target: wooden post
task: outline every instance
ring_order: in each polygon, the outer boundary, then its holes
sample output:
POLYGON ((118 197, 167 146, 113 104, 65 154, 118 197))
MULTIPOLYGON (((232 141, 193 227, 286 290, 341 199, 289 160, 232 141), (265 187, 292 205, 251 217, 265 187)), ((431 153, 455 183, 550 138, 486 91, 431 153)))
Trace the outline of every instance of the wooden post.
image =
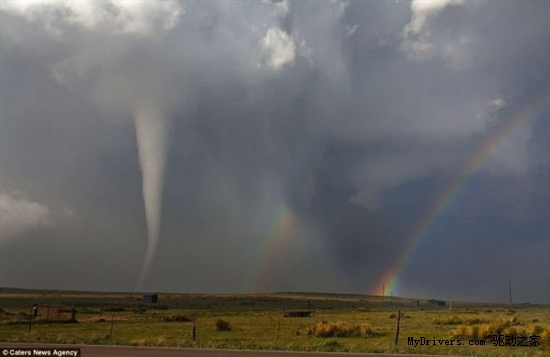
POLYGON ((31 308, 31 314, 30 312, 29 320, 28 333, 30 333, 32 324, 33 317, 34 311, 34 306, 32 310, 31 308))
POLYGON ((512 292, 511 281, 509 281, 509 301, 511 305, 512 303, 512 292))
POLYGON ((114 317, 112 314, 111 319, 110 334, 111 341, 113 338, 113 329, 114 321, 114 317))
POLYGON ((75 322, 76 320, 76 310, 75 306, 72 306, 71 309, 71 321, 75 322))
POLYGON ((193 322, 192 337, 193 341, 196 341, 196 323, 194 318, 193 317, 193 322))
POLYGON ((398 344, 399 333, 400 327, 400 321, 401 315, 400 310, 398 310, 396 326, 395 342, 394 343, 396 347, 398 344))
POLYGON ((278 321, 277 339, 278 340, 279 340, 280 334, 280 318, 278 321))
POLYGON ((382 295, 383 301, 385 298, 385 284, 383 284, 382 295))

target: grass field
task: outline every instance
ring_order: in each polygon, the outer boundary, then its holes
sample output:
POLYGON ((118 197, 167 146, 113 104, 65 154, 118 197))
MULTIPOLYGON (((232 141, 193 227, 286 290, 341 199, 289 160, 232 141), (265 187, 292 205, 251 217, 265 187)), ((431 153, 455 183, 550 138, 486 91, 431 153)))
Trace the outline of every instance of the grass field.
POLYGON ((159 294, 159 306, 144 306, 140 294, 37 291, 2 289, 0 293, 0 342, 31 342, 212 348, 373 352, 444 354, 471 356, 550 356, 550 305, 505 305, 453 302, 452 311, 447 307, 432 307, 424 300, 419 300, 359 295, 345 295, 305 293, 218 295, 159 294), (53 312, 47 322, 43 316, 32 323, 29 333, 29 319, 33 304, 76 306, 76 322, 57 321, 53 312), (533 347, 493 346, 493 337, 496 333, 506 336, 525 336, 528 344, 530 336, 540 336, 540 346, 533 347), (408 346, 408 338, 453 341, 453 345, 433 346, 408 346), (313 310, 311 317, 285 317, 282 311, 313 310), (398 309, 401 311, 399 343, 394 345, 398 309), (469 340, 486 345, 471 346, 469 340), (193 342, 193 326, 197 339, 193 342), (458 339, 462 346, 456 346, 458 339))

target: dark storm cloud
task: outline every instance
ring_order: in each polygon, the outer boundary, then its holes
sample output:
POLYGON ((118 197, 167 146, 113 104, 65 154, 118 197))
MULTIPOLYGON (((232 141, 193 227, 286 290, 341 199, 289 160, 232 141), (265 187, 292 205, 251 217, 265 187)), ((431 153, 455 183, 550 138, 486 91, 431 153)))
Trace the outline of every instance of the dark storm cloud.
MULTIPOLYGON (((10 240, 2 238, 1 281, 9 285, 125 290, 134 288, 142 265, 147 236, 140 166, 132 117, 143 108, 152 108, 169 118, 159 244, 144 286, 148 289, 200 292, 247 290, 282 212, 292 212, 296 225, 294 236, 278 251, 277 262, 257 288, 267 290, 306 290, 375 292, 380 275, 390 267, 431 202, 495 131, 550 86, 549 13, 541 2, 506 3, 445 1, 434 7, 419 3, 361 2, 196 2, 128 3, 114 2, 15 6, 2 4, 0 30, 2 226, 10 224, 10 240), (17 262, 31 253, 35 262, 20 270, 17 262), (78 276, 70 267, 79 264, 78 276)), ((548 301, 548 275, 549 197, 548 114, 548 110, 521 126, 482 167, 427 238, 405 274, 402 294, 503 301, 493 274, 505 272, 504 281, 522 279, 523 301, 548 301), (518 243, 526 247, 507 264, 518 243), (478 268, 491 273, 485 276, 476 274, 478 268), (451 275, 456 285, 443 284, 451 275)))

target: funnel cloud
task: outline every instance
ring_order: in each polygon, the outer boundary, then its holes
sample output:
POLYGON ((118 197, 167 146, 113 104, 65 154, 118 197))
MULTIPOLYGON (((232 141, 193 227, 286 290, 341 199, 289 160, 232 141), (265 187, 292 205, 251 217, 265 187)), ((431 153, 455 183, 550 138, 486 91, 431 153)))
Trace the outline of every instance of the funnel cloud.
POLYGON ((153 260, 159 240, 164 176, 166 160, 167 140, 167 124, 166 119, 160 112, 152 106, 146 106, 136 110, 134 119, 135 123, 136 135, 140 166, 142 171, 142 188, 147 226, 147 246, 145 258, 140 276, 139 284, 141 286, 153 260))

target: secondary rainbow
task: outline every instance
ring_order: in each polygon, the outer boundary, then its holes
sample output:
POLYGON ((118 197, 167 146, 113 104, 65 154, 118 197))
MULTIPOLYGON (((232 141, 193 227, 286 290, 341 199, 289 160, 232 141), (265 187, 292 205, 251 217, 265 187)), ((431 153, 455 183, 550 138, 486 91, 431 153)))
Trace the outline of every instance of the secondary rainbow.
POLYGON ((521 110, 515 116, 496 131, 471 157, 464 166, 445 188, 436 195, 422 219, 417 223, 406 241, 406 245, 392 266, 380 277, 375 289, 382 289, 386 292, 393 292, 397 289, 402 274, 422 241, 441 215, 466 187, 469 180, 483 165, 521 125, 533 118, 550 105, 550 92, 546 89, 521 110))

